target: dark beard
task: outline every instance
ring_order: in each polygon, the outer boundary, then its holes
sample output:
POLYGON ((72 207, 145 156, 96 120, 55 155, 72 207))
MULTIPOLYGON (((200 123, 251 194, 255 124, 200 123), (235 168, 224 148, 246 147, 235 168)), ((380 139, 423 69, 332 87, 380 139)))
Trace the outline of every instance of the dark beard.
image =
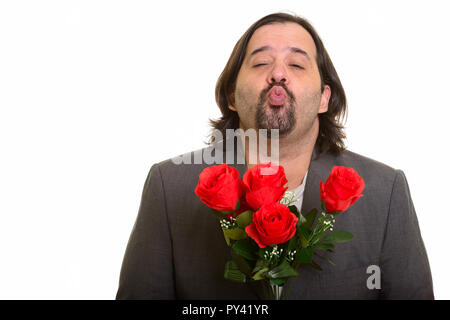
POLYGON ((279 129, 279 137, 286 135, 292 131, 296 123, 294 101, 295 103, 295 98, 292 93, 288 90, 283 82, 278 83, 273 83, 267 88, 261 92, 257 106, 256 119, 257 129, 267 129, 268 138, 270 135, 270 129, 279 129), (272 112, 270 114, 265 111, 265 105, 268 100, 267 95, 268 91, 275 85, 281 86, 286 92, 288 96, 284 106, 275 106, 268 104, 272 112), (286 108, 286 110, 281 110, 282 108, 286 108))

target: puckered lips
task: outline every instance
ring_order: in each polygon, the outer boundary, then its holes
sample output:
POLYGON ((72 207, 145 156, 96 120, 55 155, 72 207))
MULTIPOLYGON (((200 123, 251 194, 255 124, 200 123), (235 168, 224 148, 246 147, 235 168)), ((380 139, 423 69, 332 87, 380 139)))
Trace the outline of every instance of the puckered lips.
POLYGON ((268 97, 270 104, 275 106, 279 106, 283 105, 287 97, 287 94, 285 90, 280 86, 274 86, 268 93, 268 97))

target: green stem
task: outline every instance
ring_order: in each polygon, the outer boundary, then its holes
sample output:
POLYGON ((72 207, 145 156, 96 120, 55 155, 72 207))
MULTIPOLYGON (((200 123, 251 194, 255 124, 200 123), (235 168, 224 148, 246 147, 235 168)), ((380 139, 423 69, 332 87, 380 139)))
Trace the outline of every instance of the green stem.
POLYGON ((310 243, 314 244, 318 242, 326 231, 332 227, 332 225, 330 224, 324 224, 324 222, 328 221, 332 221, 334 217, 326 212, 324 212, 326 216, 322 215, 319 219, 315 227, 308 240, 308 243, 310 243))

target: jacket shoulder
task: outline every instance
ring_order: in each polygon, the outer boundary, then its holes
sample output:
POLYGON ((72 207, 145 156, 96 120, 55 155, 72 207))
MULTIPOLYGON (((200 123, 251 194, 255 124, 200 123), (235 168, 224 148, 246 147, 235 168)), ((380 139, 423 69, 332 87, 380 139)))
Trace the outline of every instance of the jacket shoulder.
POLYGON ((207 147, 192 151, 158 162, 153 165, 151 170, 158 170, 164 185, 164 187, 168 192, 187 188, 191 188, 193 190, 198 182, 198 178, 201 171, 209 165, 203 161, 203 153, 209 148, 207 147))
POLYGON ((375 173, 380 176, 387 177, 395 177, 397 169, 394 168, 384 163, 374 159, 362 155, 349 150, 344 150, 338 157, 341 162, 349 164, 357 170, 359 169, 362 171, 370 171, 375 173))

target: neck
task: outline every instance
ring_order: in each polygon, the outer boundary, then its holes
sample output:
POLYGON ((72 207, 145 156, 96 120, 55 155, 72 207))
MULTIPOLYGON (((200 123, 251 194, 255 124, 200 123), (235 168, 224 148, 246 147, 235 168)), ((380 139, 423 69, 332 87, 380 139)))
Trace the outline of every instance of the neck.
MULTIPOLYGON (((318 120, 317 118, 310 130, 302 135, 298 136, 289 135, 289 136, 279 138, 279 155, 278 164, 284 167, 284 168, 288 182, 288 190, 294 189, 302 183, 310 164, 311 158, 318 135, 318 120)), ((257 144, 257 148, 249 148, 249 144, 245 143, 245 159, 248 168, 252 167, 258 163, 267 162, 259 156, 260 142, 258 138, 257 144), (258 160, 254 164, 254 159, 258 160), (248 159, 253 160, 251 163, 248 159)), ((266 147, 268 157, 271 157, 271 141, 268 137, 266 147)), ((270 159, 274 163, 276 159, 270 159)))

